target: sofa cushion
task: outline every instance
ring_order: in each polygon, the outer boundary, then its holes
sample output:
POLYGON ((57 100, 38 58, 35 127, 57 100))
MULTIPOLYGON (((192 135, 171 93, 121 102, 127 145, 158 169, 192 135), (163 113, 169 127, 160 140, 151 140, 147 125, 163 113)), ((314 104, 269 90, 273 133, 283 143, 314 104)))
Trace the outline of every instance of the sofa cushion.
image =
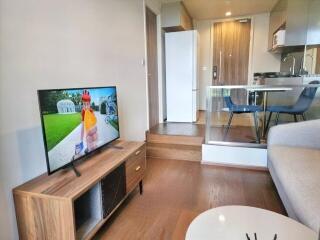
POLYGON ((288 198, 295 213, 299 220, 304 224, 317 231, 319 231, 320 223, 320 150, 294 147, 280 146, 275 145, 268 148, 268 161, 270 161, 279 180, 283 186, 283 190, 288 198))

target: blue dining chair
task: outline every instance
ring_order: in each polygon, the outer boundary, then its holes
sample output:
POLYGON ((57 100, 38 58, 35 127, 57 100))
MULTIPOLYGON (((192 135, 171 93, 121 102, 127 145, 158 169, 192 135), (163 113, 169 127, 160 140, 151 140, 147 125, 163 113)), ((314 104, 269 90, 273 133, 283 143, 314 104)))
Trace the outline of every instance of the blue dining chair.
MULTIPOLYGON (((294 105, 290 106, 273 106, 267 107, 267 112, 268 110, 269 114, 267 125, 265 131, 267 131, 269 127, 270 121, 273 113, 277 113, 276 118, 275 125, 277 125, 279 120, 279 115, 282 114, 286 114, 293 115, 295 122, 299 121, 298 120, 297 116, 301 116, 304 121, 306 120, 305 112, 309 109, 315 97, 317 90, 318 87, 306 87, 302 92, 299 97, 297 101, 294 105)), ((312 81, 308 84, 320 84, 320 81, 312 81)))
POLYGON ((263 110, 261 106, 253 105, 238 105, 233 103, 231 96, 227 96, 225 97, 224 98, 225 102, 229 110, 229 116, 228 125, 226 131, 224 135, 224 139, 225 139, 230 129, 232 121, 234 114, 238 114, 251 113, 253 114, 255 127, 256 140, 259 144, 260 142, 259 130, 258 121, 258 117, 257 112, 261 112, 263 110))

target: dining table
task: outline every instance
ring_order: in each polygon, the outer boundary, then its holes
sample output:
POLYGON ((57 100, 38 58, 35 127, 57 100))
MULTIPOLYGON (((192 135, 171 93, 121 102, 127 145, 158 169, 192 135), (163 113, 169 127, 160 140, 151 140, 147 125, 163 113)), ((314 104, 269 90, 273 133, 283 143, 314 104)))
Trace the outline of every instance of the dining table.
POLYGON ((253 92, 255 95, 260 92, 263 96, 262 107, 262 114, 263 112, 262 121, 262 131, 260 131, 260 135, 261 139, 262 142, 266 142, 266 135, 267 131, 266 126, 267 116, 268 98, 268 94, 271 92, 281 92, 292 91, 293 89, 292 87, 278 86, 262 86, 256 85, 258 86, 254 86, 247 88, 248 93, 249 92, 253 92))

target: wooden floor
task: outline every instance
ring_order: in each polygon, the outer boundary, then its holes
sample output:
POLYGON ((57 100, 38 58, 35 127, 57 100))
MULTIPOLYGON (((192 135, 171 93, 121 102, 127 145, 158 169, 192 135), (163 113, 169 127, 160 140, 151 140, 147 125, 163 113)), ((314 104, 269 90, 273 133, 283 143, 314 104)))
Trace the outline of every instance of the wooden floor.
MULTIPOLYGON (((211 134, 210 140, 213 141, 240 142, 238 143, 250 143, 256 141, 255 132, 255 128, 248 126, 243 126, 237 125, 239 126, 231 126, 230 130, 226 136, 224 136, 226 129, 225 127, 219 126, 215 127, 211 127, 210 136, 211 134)), ((181 136, 186 136, 201 137, 205 138, 205 125, 201 124, 185 123, 174 123, 169 122, 165 123, 161 123, 150 129, 150 134, 181 136)))
MULTIPOLYGON (((232 125, 235 126, 245 126, 250 127, 254 126, 254 120, 252 114, 248 113, 249 114, 243 113, 245 114, 241 114, 235 115, 232 121, 232 125)), ((211 125, 216 127, 219 126, 225 125, 228 123, 229 117, 229 112, 222 111, 222 112, 217 113, 212 113, 211 118, 211 125)), ((206 112, 204 111, 199 111, 199 116, 198 120, 195 124, 201 124, 205 125, 206 123, 206 112)))
POLYGON ((285 215, 285 211, 268 172, 208 166, 202 165, 198 163, 183 161, 160 159, 148 159, 148 166, 147 175, 144 181, 144 193, 141 197, 137 191, 128 198, 122 206, 98 233, 95 239, 110 240, 180 240, 184 239, 187 228, 193 219, 199 214, 205 210, 220 206, 229 205, 247 205, 266 209, 280 213, 285 215))
POLYGON ((199 136, 204 137, 205 135, 205 125, 200 124, 186 123, 174 123, 168 122, 166 123, 161 123, 156 125, 155 127, 151 128, 149 132, 152 134, 169 135, 192 136, 198 137, 199 136))

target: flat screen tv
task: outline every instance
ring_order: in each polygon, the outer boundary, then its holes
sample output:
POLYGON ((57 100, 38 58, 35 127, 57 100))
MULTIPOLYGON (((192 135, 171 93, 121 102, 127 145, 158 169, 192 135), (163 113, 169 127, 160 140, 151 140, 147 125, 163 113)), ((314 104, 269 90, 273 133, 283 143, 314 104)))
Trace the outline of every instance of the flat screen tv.
POLYGON ((47 163, 48 174, 51 174, 69 165, 108 144, 120 137, 118 116, 117 97, 116 87, 99 87, 95 88, 60 89, 46 90, 38 90, 39 105, 40 109, 44 143, 47 163))

